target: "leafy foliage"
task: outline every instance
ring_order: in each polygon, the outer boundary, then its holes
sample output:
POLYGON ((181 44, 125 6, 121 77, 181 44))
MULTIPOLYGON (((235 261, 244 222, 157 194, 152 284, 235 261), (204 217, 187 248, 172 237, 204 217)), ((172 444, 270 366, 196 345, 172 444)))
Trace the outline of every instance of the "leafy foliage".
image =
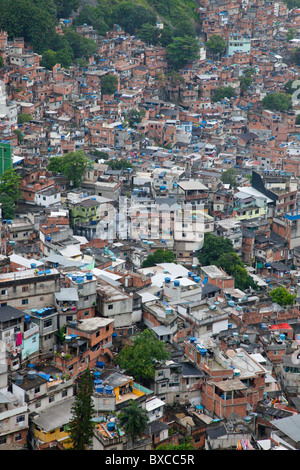
POLYGON ((214 56, 221 56, 225 53, 226 49, 226 42, 220 35, 214 34, 208 39, 206 43, 206 47, 210 53, 214 56))
POLYGON ((18 116, 17 120, 18 124, 23 124, 30 121, 32 118, 33 117, 29 114, 25 113, 20 113, 18 116))
POLYGON ((223 269, 226 273, 234 278, 235 282, 235 287, 244 290, 250 287, 257 290, 257 286, 252 277, 248 273, 239 257, 235 252, 231 240, 216 236, 211 233, 206 233, 204 237, 204 245, 198 255, 198 259, 202 266, 215 265, 223 269))
POLYGON ((131 400, 130 403, 119 416, 120 423, 126 433, 130 435, 133 438, 140 436, 146 429, 148 420, 148 417, 145 409, 142 409, 136 401, 131 400))
POLYGON ((89 159, 86 157, 82 151, 74 151, 76 152, 71 152, 63 156, 56 156, 51 158, 49 163, 47 169, 53 173, 63 174, 67 178, 77 187, 80 186, 82 179, 89 165, 91 164, 89 159))
POLYGON ((234 168, 230 168, 222 172, 221 179, 221 180, 223 183, 224 184, 229 184, 231 188, 237 187, 236 186, 237 172, 234 168))
POLYGON ((154 332, 152 330, 146 329, 141 333, 133 337, 132 344, 125 346, 116 357, 116 363, 129 374, 133 376, 137 381, 143 384, 148 385, 155 375, 155 360, 162 361, 169 359, 169 354, 165 347, 165 343, 157 339, 154 332))
POLYGON ((183 37, 174 37, 173 41, 167 46, 167 59, 174 67, 176 69, 183 67, 188 61, 196 60, 199 56, 200 46, 198 41, 196 38, 189 36, 185 36, 183 37))
POLYGON ((13 198, 11 198, 8 194, 4 193, 0 193, 0 201, 2 212, 2 219, 14 219, 15 215, 15 204, 13 198))
POLYGON ((144 23, 155 25, 157 20, 156 15, 148 8, 142 5, 136 3, 132 1, 125 0, 113 6, 111 16, 111 21, 116 24, 120 25, 126 32, 133 35, 139 30, 144 23))
POLYGON ((106 74, 108 75, 104 75, 101 80, 101 89, 102 95, 106 94, 110 95, 116 92, 118 88, 118 78, 116 75, 110 74, 106 74))
POLYGON ((274 302, 281 306, 284 306, 293 305, 296 295, 291 294, 286 288, 282 287, 277 287, 270 292, 270 295, 273 301, 274 302))
POLYGON ((166 263, 170 263, 174 262, 175 258, 175 257, 174 253, 169 250, 164 250, 160 248, 159 248, 152 254, 148 255, 148 256, 145 260, 142 265, 142 268, 155 266, 157 264, 166 263))
POLYGON ((213 102, 217 102, 222 100, 225 98, 231 99, 234 95, 235 97, 235 92, 233 88, 231 86, 223 87, 219 86, 221 87, 217 87, 212 93, 212 97, 211 97, 213 102))
POLYGON ((72 417, 69 424, 70 436, 74 450, 86 450, 91 446, 92 442, 94 426, 92 419, 95 413, 92 397, 93 391, 93 379, 88 367, 80 378, 77 395, 76 395, 72 409, 72 417))
POLYGON ((287 94, 280 92, 276 93, 270 93, 265 96, 262 100, 262 104, 263 108, 273 111, 280 111, 278 112, 286 111, 291 108, 291 96, 287 94))
POLYGON ((21 197, 21 178, 20 176, 13 167, 10 167, 2 174, 0 182, 0 193, 3 194, 3 193, 10 197, 11 199, 14 203, 18 201, 21 197))

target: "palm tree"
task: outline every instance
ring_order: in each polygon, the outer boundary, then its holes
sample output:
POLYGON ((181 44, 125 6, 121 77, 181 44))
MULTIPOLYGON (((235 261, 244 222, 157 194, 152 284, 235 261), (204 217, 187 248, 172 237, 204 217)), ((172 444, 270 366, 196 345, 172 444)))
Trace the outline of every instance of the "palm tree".
POLYGON ((123 428, 125 432, 131 436, 132 440, 137 437, 141 435, 145 430, 147 426, 148 418, 147 414, 145 409, 140 408, 137 402, 131 400, 130 403, 119 416, 120 424, 123 428))

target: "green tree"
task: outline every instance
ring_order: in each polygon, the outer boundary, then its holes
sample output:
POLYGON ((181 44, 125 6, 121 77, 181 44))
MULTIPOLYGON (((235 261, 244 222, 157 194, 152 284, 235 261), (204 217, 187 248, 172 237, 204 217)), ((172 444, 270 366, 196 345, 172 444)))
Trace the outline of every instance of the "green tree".
POLYGON ((0 56, 0 69, 4 67, 4 60, 2 56, 0 56))
POLYGON ((143 332, 133 337, 132 344, 125 346, 116 357, 116 363, 129 374, 133 376, 137 381, 147 386, 151 383, 155 376, 155 361, 164 361, 170 358, 164 342, 157 339, 155 333, 149 329, 145 329, 143 332))
POLYGON ((274 302, 283 307, 293 305, 296 297, 296 295, 290 293, 286 288, 282 287, 277 287, 270 292, 270 296, 274 302))
POLYGON ((189 61, 194 61, 199 57, 200 47, 199 41, 195 38, 188 36, 182 37, 174 37, 173 41, 168 45, 166 49, 167 53, 167 58, 170 64, 174 66, 175 69, 178 69, 182 67, 189 61))
POLYGON ((86 157, 82 151, 74 151, 76 152, 71 152, 67 154, 63 157, 63 173, 73 184, 76 187, 80 186, 83 177, 87 169, 90 165, 90 160, 86 157))
POLYGON ((11 220, 9 219, 14 219, 15 215, 15 205, 14 201, 10 196, 5 193, 0 193, 0 201, 2 213, 2 219, 6 219, 11 220))
POLYGON ((155 13, 153 13, 151 9, 144 6, 131 1, 124 0, 118 3, 113 6, 112 11, 111 21, 116 24, 120 25, 126 32, 133 35, 140 29, 142 25, 146 23, 149 24, 156 25, 157 19, 155 13))
POLYGON ((30 121, 32 118, 33 117, 29 114, 25 113, 20 113, 18 116, 17 120, 18 124, 23 124, 30 121))
POLYGON ((187 35, 188 36, 195 37, 195 29, 193 24, 192 21, 184 19, 177 23, 174 29, 174 37, 183 37, 187 35))
POLYGON ((191 437, 187 436, 179 443, 181 444, 162 444, 156 447, 155 451, 162 450, 180 451, 183 450, 193 450, 196 448, 195 447, 192 441, 191 437))
POLYGON ((58 53, 50 49, 48 50, 47 50, 42 53, 42 57, 41 66, 42 66, 49 70, 52 70, 54 66, 58 63, 57 54, 58 53))
POLYGON ((107 163, 112 170, 120 170, 124 169, 125 170, 128 168, 132 168, 132 165, 130 161, 126 159, 117 159, 113 160, 108 160, 107 163))
POLYGON ((92 398, 93 390, 93 379, 88 367, 81 376, 79 380, 78 390, 71 410, 72 412, 72 417, 69 423, 70 439, 71 439, 74 450, 86 450, 91 447, 94 429, 93 419, 95 412, 92 398))
POLYGON ((206 47, 210 54, 214 57, 219 58, 225 53, 226 49, 226 42, 220 35, 214 34, 208 39, 206 43, 206 47))
POLYGON ((142 268, 155 266, 157 264, 166 263, 170 263, 174 262, 175 258, 175 256, 173 252, 169 250, 165 250, 160 248, 156 250, 155 250, 153 254, 149 255, 148 256, 144 261, 142 264, 142 268))
POLYGON ((49 163, 47 169, 53 173, 62 174, 72 182, 75 187, 80 186, 83 177, 87 169, 91 164, 90 160, 88 159, 82 151, 74 151, 76 152, 71 152, 63 156, 56 156, 51 158, 49 163))
POLYGON ((54 0, 57 8, 57 17, 58 19, 63 18, 69 18, 72 12, 74 11, 76 12, 79 6, 79 0, 54 0))
POLYGON ((138 402, 131 400, 129 405, 119 414, 119 418, 120 424, 126 433, 131 436, 132 440, 138 437, 145 431, 147 427, 148 417, 145 409, 141 408, 138 402))
POLYGON ((23 132, 19 129, 15 129, 14 132, 17 136, 18 140, 18 144, 21 144, 24 140, 24 136, 23 132))
POLYGON ((171 44, 174 38, 174 34, 172 29, 169 24, 165 24, 163 29, 160 35, 159 39, 159 43, 162 47, 166 47, 170 44, 171 44))
POLYGON ((243 96, 252 83, 252 75, 255 74, 255 69, 253 68, 248 68, 240 78, 240 88, 241 96, 243 96))
POLYGON ((4 193, 10 197, 14 202, 17 202, 21 197, 21 177, 16 171, 13 167, 9 167, 2 175, 0 181, 0 194, 4 193))
POLYGON ((111 95, 115 93, 118 89, 118 78, 116 75, 110 74, 106 74, 108 75, 104 75, 101 80, 101 91, 102 95, 109 94, 107 95, 111 95))
POLYGON ((234 168, 230 168, 222 172, 221 177, 222 178, 220 178, 223 184, 229 184, 231 188, 235 188, 237 184, 237 172, 234 168))
POLYGON ((17 37, 24 37, 25 42, 31 45, 36 53, 40 53, 49 46, 49 42, 55 31, 55 25, 56 19, 55 15, 56 9, 55 5, 52 0, 13 0, 0 0, 0 29, 5 30, 10 38, 17 37))
POLYGON ((141 27, 138 32, 138 37, 147 44, 154 45, 158 44, 160 36, 160 29, 155 26, 149 23, 144 23, 141 27))
POLYGON ((132 109, 127 112, 127 116, 126 117, 128 121, 129 126, 131 127, 141 122, 146 113, 145 109, 143 108, 139 108, 141 109, 132 109))
POLYGON ((234 95, 235 97, 235 92, 233 88, 231 86, 223 87, 219 86, 221 87, 217 87, 214 91, 213 89, 211 98, 213 102, 217 102, 222 100, 225 98, 231 99, 234 95))
POLYGON ((73 30, 68 28, 65 32, 64 36, 65 36, 72 51, 74 58, 86 58, 91 56, 97 52, 97 46, 96 42, 89 38, 85 37, 73 30))
POLYGON ((215 265, 218 261, 221 255, 234 252, 232 241, 223 237, 218 237, 211 233, 205 233, 204 238, 204 243, 202 249, 199 251, 198 256, 199 261, 202 266, 215 265))
POLYGON ((291 100, 291 96, 281 92, 276 92, 278 93, 270 93, 265 96, 262 100, 262 107, 269 110, 273 111, 277 111, 281 112, 286 111, 290 109, 292 105, 291 100))

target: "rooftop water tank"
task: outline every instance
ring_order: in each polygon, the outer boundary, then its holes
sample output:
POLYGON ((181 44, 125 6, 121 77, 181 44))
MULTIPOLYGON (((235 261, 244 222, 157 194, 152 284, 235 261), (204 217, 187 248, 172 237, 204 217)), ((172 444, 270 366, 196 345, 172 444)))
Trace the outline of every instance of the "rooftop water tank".
POLYGON ((195 337, 191 337, 189 338, 190 342, 190 343, 194 343, 195 342, 197 338, 195 337))
POLYGON ((166 284, 170 283, 171 279, 168 277, 166 277, 165 280, 165 284, 166 284))
POLYGON ((175 280, 174 282, 174 286, 176 287, 180 286, 180 281, 179 280, 175 280))
POLYGON ((240 370, 239 369, 235 369, 234 372, 234 376, 239 376, 240 374, 240 370))
POLYGON ((285 339, 285 334, 280 334, 280 338, 283 342, 285 339))
POLYGON ((36 371, 34 370, 29 370, 27 375, 28 379, 32 380, 36 378, 36 371))
POLYGON ((21 374, 17 374, 15 377, 15 384, 20 385, 23 383, 23 376, 21 374))
POLYGON ((87 281, 88 280, 92 280, 93 278, 93 274, 91 273, 87 273, 86 276, 87 281))
POLYGON ((229 302, 228 300, 228 305, 232 307, 234 306, 234 301, 230 300, 229 302))
POLYGON ((96 367, 101 368, 105 367, 104 366, 104 362, 102 361, 97 361, 96 363, 96 367))
POLYGON ((24 319, 26 323, 27 321, 27 323, 30 322, 30 315, 25 315, 24 319))
POLYGON ((95 371, 94 374, 95 379, 100 379, 101 373, 100 371, 95 371))
POLYGON ((36 268, 37 265, 35 263, 31 263, 31 267, 32 269, 36 268))
POLYGON ((197 276, 195 276, 194 279, 195 282, 198 283, 200 282, 201 278, 197 276))
POLYGON ((112 394, 113 388, 112 386, 106 386, 105 389, 105 393, 108 394, 112 394))
POLYGON ((113 422, 108 422, 107 425, 107 430, 111 432, 112 431, 114 431, 115 427, 115 423, 113 422))

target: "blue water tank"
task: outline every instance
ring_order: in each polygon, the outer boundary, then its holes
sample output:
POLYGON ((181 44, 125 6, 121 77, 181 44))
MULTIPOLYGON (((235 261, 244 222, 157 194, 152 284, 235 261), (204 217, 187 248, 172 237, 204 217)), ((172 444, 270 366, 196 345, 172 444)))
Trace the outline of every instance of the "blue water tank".
POLYGON ((228 305, 232 307, 234 306, 234 302, 230 300, 229 302, 228 300, 228 305))
POLYGON ((111 386, 106 386, 105 389, 105 393, 108 394, 112 394, 113 390, 113 387, 111 386))
POLYGON ((285 334, 280 334, 280 339, 284 341, 285 339, 285 334))
POLYGON ((115 423, 113 422, 108 422, 107 425, 107 430, 110 431, 114 431, 115 427, 115 423))
POLYGON ((32 269, 36 268, 36 264, 35 263, 31 263, 31 267, 32 269))
POLYGON ((83 283, 84 279, 83 277, 77 277, 76 280, 77 284, 82 283, 83 283))
POLYGON ((91 273, 87 273, 86 276, 87 281, 88 280, 92 280, 93 278, 93 274, 91 273))
POLYGON ((112 332, 112 337, 115 338, 119 335, 118 334, 114 332, 113 334, 112 332))
POLYGON ((176 287, 180 286, 180 281, 179 280, 175 280, 174 282, 174 286, 176 287))
POLYGON ((25 315, 24 320, 25 318, 25 322, 28 322, 26 323, 30 322, 30 315, 25 315))
POLYGON ((98 379, 99 381, 101 374, 101 372, 99 371, 95 371, 94 374, 95 379, 97 380, 98 379))
POLYGON ((165 283, 168 284, 166 283, 170 283, 171 279, 168 277, 165 278, 165 283))
POLYGON ((190 342, 190 343, 194 343, 195 342, 197 338, 192 336, 192 337, 189 338, 190 342))
POLYGON ((200 282, 201 278, 197 276, 195 276, 194 279, 195 282, 198 283, 200 282))
POLYGON ((104 386, 102 385, 100 385, 96 387, 96 392, 99 393, 103 393, 104 389, 104 386))
POLYGON ((105 367, 104 366, 104 362, 102 361, 97 361, 96 363, 96 367, 101 368, 105 367))
POLYGON ((77 280, 77 276, 72 276, 72 281, 76 281, 77 280))

